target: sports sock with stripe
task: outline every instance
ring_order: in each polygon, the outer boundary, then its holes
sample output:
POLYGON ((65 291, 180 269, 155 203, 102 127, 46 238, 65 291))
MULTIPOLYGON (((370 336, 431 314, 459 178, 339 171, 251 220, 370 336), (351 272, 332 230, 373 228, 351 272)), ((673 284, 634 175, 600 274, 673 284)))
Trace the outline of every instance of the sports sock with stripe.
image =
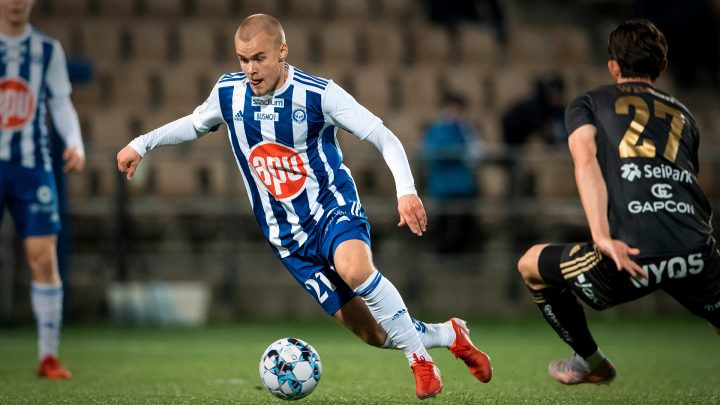
POLYGON ((366 303, 373 317, 388 334, 388 338, 384 347, 402 349, 410 364, 414 363, 413 353, 431 362, 432 359, 419 337, 408 311, 398 291, 390 281, 383 277, 381 273, 376 270, 364 283, 354 290, 366 303))
POLYGON ((426 323, 413 318, 412 319, 417 333, 426 349, 441 347, 450 347, 453 343, 456 337, 455 332, 450 322, 440 323, 426 323))
POLYGON ((37 326, 38 334, 38 356, 41 361, 46 355, 52 355, 57 357, 60 338, 60 332, 62 325, 62 313, 63 293, 62 284, 52 285, 32 282, 31 293, 31 302, 37 326))

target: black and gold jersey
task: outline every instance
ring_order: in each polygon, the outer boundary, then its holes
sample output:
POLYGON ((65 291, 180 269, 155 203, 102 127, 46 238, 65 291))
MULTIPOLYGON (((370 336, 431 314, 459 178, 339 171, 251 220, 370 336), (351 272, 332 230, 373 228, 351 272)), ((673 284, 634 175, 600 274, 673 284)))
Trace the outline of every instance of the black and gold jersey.
POLYGON ((639 249, 643 258, 695 250, 708 243, 712 233, 710 204, 697 182, 699 133, 694 119, 686 107, 671 96, 643 83, 633 82, 600 87, 577 98, 566 109, 566 124, 569 134, 582 125, 589 124, 596 126, 597 157, 606 184, 608 196, 608 214, 611 236, 639 249))

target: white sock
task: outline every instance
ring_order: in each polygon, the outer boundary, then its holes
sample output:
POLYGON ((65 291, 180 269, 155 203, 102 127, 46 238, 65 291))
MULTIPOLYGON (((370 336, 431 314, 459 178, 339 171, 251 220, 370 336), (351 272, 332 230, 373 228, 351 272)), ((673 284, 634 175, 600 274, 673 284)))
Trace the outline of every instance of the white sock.
POLYGON ((441 347, 450 347, 454 342, 456 335, 454 330, 450 322, 430 324, 412 318, 417 333, 426 349, 441 347))
POLYGON ((385 347, 397 348, 404 351, 409 363, 415 362, 414 354, 427 360, 432 360, 417 333, 414 325, 400 294, 391 282, 385 278, 377 270, 362 284, 355 291, 366 303, 374 318, 389 335, 385 347))
POLYGON ((62 323, 62 313, 63 293, 62 284, 55 285, 43 284, 32 281, 31 294, 31 302, 38 330, 38 353, 40 361, 47 355, 52 355, 57 357, 62 323))

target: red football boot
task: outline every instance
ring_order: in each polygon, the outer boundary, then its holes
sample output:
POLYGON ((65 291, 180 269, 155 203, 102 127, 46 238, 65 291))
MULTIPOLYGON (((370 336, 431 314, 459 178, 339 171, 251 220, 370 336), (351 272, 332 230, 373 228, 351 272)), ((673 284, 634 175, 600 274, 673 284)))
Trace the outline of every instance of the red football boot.
POLYGON ((475 347, 469 337, 469 331, 464 320, 457 318, 452 318, 449 322, 451 323, 456 335, 455 340, 449 349, 454 356, 462 360, 468 368, 471 373, 481 382, 486 383, 490 381, 492 377, 492 368, 489 356, 475 347))
POLYGON ((38 370, 38 376, 42 378, 53 379, 67 379, 71 378, 72 374, 70 371, 64 368, 61 363, 56 357, 51 355, 46 355, 43 359, 40 364, 38 370))
POLYGON ((418 357, 416 354, 412 354, 415 360, 411 365, 412 370, 414 374, 416 383, 416 394, 419 399, 424 399, 436 396, 442 389, 441 375, 439 370, 432 361, 428 361, 422 356, 418 357))

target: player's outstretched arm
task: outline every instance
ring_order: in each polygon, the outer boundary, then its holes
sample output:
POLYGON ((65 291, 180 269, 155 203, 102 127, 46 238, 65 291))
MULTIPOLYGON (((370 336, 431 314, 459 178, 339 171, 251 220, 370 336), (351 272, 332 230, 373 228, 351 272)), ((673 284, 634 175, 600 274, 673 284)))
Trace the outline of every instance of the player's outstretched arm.
POLYGON ((142 156, 130 146, 128 145, 121 150, 117 155, 117 160, 118 168, 121 173, 126 173, 127 179, 131 180, 139 164, 142 159, 142 156))
POLYGON ((639 249, 631 247, 619 240, 612 239, 610 235, 609 224, 607 216, 608 199, 606 185, 597 160, 597 147, 595 142, 596 126, 587 124, 577 128, 570 136, 568 142, 575 168, 575 177, 581 200, 590 228, 593 240, 602 253, 610 257, 616 264, 618 271, 626 271, 633 277, 647 278, 647 274, 631 257, 640 253, 639 249))
POLYGON ((193 122, 192 115, 188 115, 165 125, 146 134, 139 136, 134 139, 122 150, 117 154, 118 166, 120 172, 127 173, 128 181, 132 178, 139 163, 146 153, 160 146, 173 145, 194 140, 201 136, 205 135, 207 131, 198 132, 195 128, 193 122))
POLYGON ((398 210, 400 217, 398 228, 407 225, 414 234, 421 236, 426 231, 427 221, 427 216, 423 205, 419 197, 414 194, 410 194, 399 197, 398 201, 398 210))

